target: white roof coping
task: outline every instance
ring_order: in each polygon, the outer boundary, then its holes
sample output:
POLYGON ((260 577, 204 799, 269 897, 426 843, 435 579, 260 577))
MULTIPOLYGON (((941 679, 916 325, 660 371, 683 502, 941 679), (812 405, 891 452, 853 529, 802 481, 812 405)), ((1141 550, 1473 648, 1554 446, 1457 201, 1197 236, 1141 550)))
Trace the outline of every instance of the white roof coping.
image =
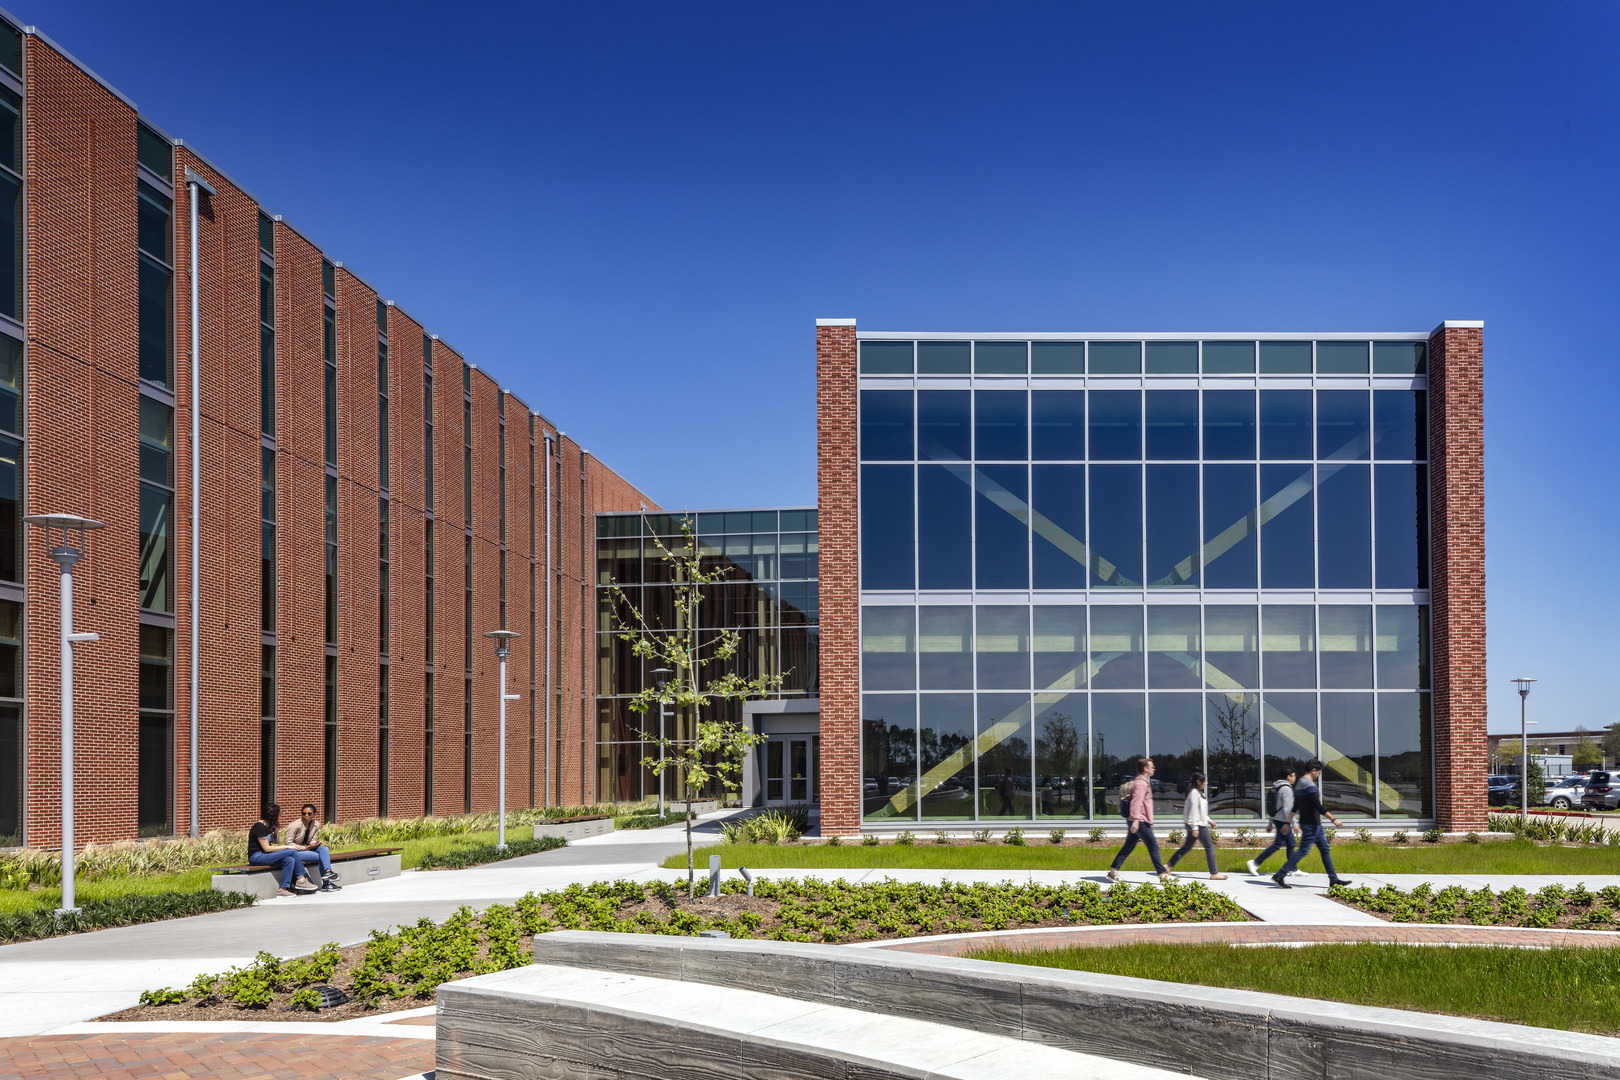
POLYGON ((817 319, 815 324, 819 327, 844 326, 853 326, 857 325, 857 320, 852 318, 847 319, 817 319))
POLYGON ((1470 329, 1482 329, 1484 325, 1483 320, 1476 320, 1472 321, 1462 320, 1446 320, 1437 329, 1461 328, 1470 329))

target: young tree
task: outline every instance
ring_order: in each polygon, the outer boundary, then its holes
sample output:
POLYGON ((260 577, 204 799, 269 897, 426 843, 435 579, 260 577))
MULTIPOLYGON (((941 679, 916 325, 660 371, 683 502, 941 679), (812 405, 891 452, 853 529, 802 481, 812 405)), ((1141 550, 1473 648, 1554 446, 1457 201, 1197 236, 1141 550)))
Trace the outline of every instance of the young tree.
POLYGON ((1572 764, 1578 769, 1592 769, 1600 767, 1604 760, 1604 750, 1595 740, 1583 737, 1576 745, 1572 752, 1572 764))
POLYGON ((1609 725, 1604 734, 1601 743, 1601 748, 1606 759, 1610 761, 1620 761, 1620 722, 1609 725))
POLYGON ((673 769, 684 787, 689 896, 695 894, 691 805, 693 791, 716 779, 725 791, 735 790, 746 756, 763 738, 739 724, 715 717, 717 704, 761 698, 780 689, 783 675, 770 673, 745 678, 735 670, 741 638, 733 629, 698 632, 698 613, 706 591, 729 575, 729 565, 706 570, 689 520, 682 520, 682 537, 671 549, 660 537, 653 538, 671 581, 673 626, 655 626, 615 581, 609 585, 618 637, 651 669, 666 669, 668 677, 645 687, 632 698, 628 708, 644 717, 667 704, 675 711, 677 734, 643 729, 640 737, 658 749, 641 763, 658 775, 673 769), (679 737, 681 728, 689 729, 689 737, 679 737))

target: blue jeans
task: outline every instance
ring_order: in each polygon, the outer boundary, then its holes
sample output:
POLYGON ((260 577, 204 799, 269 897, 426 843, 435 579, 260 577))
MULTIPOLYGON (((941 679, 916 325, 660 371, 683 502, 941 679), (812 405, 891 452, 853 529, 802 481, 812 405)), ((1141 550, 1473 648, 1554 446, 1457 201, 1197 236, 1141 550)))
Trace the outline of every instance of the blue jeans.
POLYGON ((1324 867, 1331 883, 1336 883, 1339 879, 1331 860, 1330 847, 1324 826, 1318 825, 1301 825, 1299 847, 1289 858, 1282 872, 1284 875, 1294 872, 1302 859, 1307 856, 1313 847, 1317 848, 1320 852, 1324 867))
POLYGON ((1125 842, 1113 861, 1111 869, 1118 870, 1139 841, 1146 848, 1156 872, 1163 874, 1168 872, 1161 859, 1160 851, 1151 824, 1145 821, 1139 821, 1135 831, 1129 833, 1125 842))
POLYGON ((300 850, 295 853, 303 864, 319 863, 323 875, 331 870, 331 864, 329 851, 326 845, 322 844, 311 850, 300 850))
POLYGON ((279 867, 279 886, 283 889, 289 889, 301 865, 298 853, 290 850, 276 850, 272 851, 259 851, 251 853, 248 860, 249 864, 259 866, 279 867))
POLYGON ((1285 859, 1292 859, 1295 849, 1293 829, 1290 825, 1276 826, 1275 839, 1254 860, 1256 866, 1260 866, 1273 854, 1286 849, 1285 859))

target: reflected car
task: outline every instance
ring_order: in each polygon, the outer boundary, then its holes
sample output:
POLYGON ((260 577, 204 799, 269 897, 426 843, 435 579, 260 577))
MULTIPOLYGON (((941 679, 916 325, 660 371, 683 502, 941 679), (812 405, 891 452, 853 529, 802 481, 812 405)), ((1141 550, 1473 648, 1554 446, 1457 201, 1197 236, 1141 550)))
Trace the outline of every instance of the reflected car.
POLYGON ((1487 797, 1488 805, 1499 805, 1503 806, 1516 804, 1518 800, 1518 785, 1516 777, 1510 776, 1489 776, 1488 781, 1488 790, 1487 797))
POLYGON ((1594 771, 1587 776, 1587 786, 1579 802, 1583 808, 1598 810, 1611 810, 1620 807, 1620 779, 1616 773, 1604 771, 1594 771))
POLYGON ((1580 804, 1589 779, 1583 775, 1576 774, 1561 778, 1546 789, 1543 801, 1545 805, 1558 809, 1568 809, 1580 804))

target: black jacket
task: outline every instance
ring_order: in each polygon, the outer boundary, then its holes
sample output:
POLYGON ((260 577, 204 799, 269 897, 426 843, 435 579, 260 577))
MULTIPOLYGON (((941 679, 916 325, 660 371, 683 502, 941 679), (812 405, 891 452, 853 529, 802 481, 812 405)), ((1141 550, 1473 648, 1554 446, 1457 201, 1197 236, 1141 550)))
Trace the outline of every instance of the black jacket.
POLYGON ((1299 815, 1299 824, 1303 827, 1320 825, 1324 812, 1324 808, 1319 786, 1308 778, 1302 778, 1295 788, 1295 806, 1299 815))

